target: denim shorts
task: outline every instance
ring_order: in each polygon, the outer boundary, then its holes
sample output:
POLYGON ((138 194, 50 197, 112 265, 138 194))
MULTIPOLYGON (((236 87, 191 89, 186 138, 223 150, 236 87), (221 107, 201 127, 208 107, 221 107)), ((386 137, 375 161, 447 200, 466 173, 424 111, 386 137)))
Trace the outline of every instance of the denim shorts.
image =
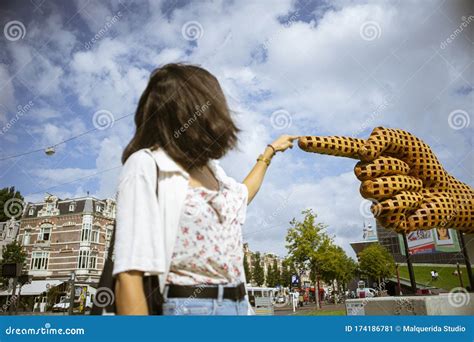
POLYGON ((163 315, 171 316, 188 315, 232 315, 236 316, 241 315, 248 315, 249 303, 246 297, 238 301, 220 298, 213 299, 209 298, 193 298, 189 297, 185 298, 168 298, 166 294, 167 292, 165 288, 163 311, 163 315))

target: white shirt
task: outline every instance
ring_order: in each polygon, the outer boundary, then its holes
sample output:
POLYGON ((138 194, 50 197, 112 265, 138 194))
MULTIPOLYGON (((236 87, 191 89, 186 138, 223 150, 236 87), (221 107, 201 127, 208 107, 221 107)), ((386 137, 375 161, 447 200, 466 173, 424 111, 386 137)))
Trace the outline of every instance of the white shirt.
MULTIPOLYGON (((116 228, 113 275, 134 269, 135 270, 159 275, 161 290, 163 290, 169 272, 172 255, 176 240, 179 223, 187 192, 189 180, 189 174, 175 162, 161 149, 153 151, 149 149, 143 149, 134 153, 129 157, 124 165, 120 176, 117 197, 117 207, 116 228), (158 196, 156 195, 157 183, 157 165, 159 169, 158 182, 158 196)), ((218 177, 232 184, 238 184, 234 179, 228 177, 216 161, 210 161, 210 167, 218 173, 218 177)), ((243 273, 241 280, 245 285, 245 277, 243 273)))

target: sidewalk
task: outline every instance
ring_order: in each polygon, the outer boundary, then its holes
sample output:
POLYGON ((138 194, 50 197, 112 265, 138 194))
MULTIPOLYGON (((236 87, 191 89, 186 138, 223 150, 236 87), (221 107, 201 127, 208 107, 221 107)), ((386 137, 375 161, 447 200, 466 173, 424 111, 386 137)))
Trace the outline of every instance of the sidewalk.
POLYGON ((323 316, 325 311, 329 315, 334 315, 333 311, 338 311, 345 310, 345 304, 339 304, 336 305, 332 304, 323 304, 321 309, 317 310, 316 303, 312 303, 298 308, 294 314, 291 306, 286 306, 282 308, 275 307, 274 311, 274 315, 277 316, 300 315, 309 315, 313 312, 317 311, 321 312, 323 316))

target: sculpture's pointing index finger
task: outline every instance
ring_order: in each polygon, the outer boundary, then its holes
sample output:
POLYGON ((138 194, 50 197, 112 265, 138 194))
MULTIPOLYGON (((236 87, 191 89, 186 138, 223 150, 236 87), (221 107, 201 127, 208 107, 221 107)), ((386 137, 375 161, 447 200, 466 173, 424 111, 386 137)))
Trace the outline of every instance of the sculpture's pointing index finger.
POLYGON ((326 137, 314 136, 301 136, 298 143, 299 147, 305 151, 329 155, 346 157, 350 158, 359 159, 358 150, 364 145, 365 141, 364 139, 360 139, 347 137, 331 136, 326 137))

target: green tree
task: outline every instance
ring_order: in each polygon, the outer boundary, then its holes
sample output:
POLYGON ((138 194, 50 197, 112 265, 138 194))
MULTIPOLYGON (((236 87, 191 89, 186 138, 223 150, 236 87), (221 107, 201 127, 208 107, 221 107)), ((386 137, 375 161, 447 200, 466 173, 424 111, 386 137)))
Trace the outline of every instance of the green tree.
POLYGON ((7 263, 20 263, 23 265, 26 260, 27 255, 22 246, 18 241, 14 241, 9 244, 4 246, 3 245, 2 254, 2 264, 7 263))
MULTIPOLYGON (((3 266, 3 264, 14 263, 20 263, 23 267, 25 263, 27 255, 20 243, 18 241, 14 241, 9 244, 2 247, 2 259, 0 263, 0 266, 3 266)), ((6 278, 0 278, 0 281, 5 285, 6 278)))
POLYGON ((272 287, 274 287, 280 283, 280 273, 278 267, 278 263, 276 259, 275 259, 273 263, 274 264, 269 265, 269 267, 267 273, 267 277, 266 282, 267 286, 272 287))
POLYGON ((281 276, 279 267, 278 266, 278 262, 275 258, 273 265, 273 269, 274 275, 273 273, 274 280, 273 287, 280 285, 280 280, 281 276))
POLYGON ((249 264, 246 256, 244 256, 243 264, 245 276, 246 278, 246 282, 249 283, 251 282, 252 278, 252 276, 249 264))
POLYGON ((355 261, 348 257, 344 250, 339 246, 335 245, 332 239, 325 235, 321 244, 317 251, 316 266, 315 268, 321 277, 325 282, 334 284, 334 280, 345 289, 346 284, 352 279, 355 273, 356 267, 355 261))
POLYGON ((284 286, 285 287, 289 287, 290 285, 291 279, 291 275, 296 272, 289 259, 285 259, 282 263, 282 270, 280 274, 280 285, 284 286))
POLYGON ((14 186, 9 188, 7 187, 0 189, 0 222, 8 221, 13 217, 19 219, 22 213, 23 207, 23 203, 24 199, 20 192, 16 191, 14 186), (18 201, 9 201, 15 197, 18 201))
POLYGON ((294 219, 290 222, 291 228, 289 229, 286 237, 288 256, 291 261, 298 269, 298 271, 311 271, 315 275, 318 271, 318 250, 325 238, 325 229, 328 227, 322 223, 316 223, 317 215, 313 213, 311 209, 308 209, 301 212, 304 216, 303 223, 294 219))
POLYGON ((374 243, 369 246, 359 253, 359 267, 361 272, 365 274, 378 280, 379 284, 382 279, 392 276, 395 272, 395 262, 393 256, 389 253, 387 249, 377 243, 374 243))
POLYGON ((265 282, 265 277, 264 270, 261 264, 261 257, 259 252, 256 252, 255 255, 254 261, 254 265, 252 277, 253 281, 255 282, 257 286, 262 286, 265 282))

